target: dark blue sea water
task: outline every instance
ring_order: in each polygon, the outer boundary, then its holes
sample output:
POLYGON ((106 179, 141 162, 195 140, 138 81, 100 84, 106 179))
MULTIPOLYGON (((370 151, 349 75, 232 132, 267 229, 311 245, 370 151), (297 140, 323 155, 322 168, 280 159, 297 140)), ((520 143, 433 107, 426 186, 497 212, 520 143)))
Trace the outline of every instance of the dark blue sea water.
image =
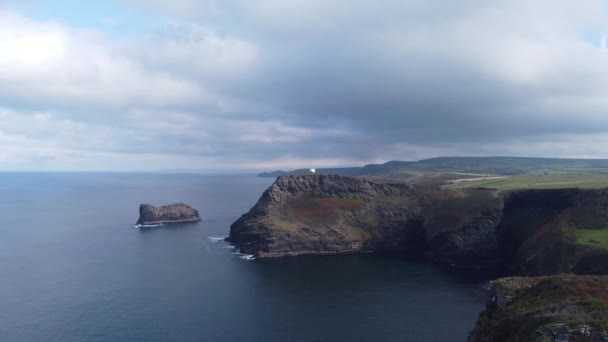
POLYGON ((272 179, 247 176, 215 176, 187 174, 11 173, 0 173, 0 341, 373 341, 464 341, 484 303, 483 275, 441 267, 428 262, 393 256, 357 255, 291 258, 268 260, 244 260, 235 255, 226 243, 209 238, 226 236, 233 221, 252 206, 272 179), (131 228, 138 217, 138 205, 143 202, 160 205, 182 200, 198 208, 205 220, 200 223, 148 229, 131 228))

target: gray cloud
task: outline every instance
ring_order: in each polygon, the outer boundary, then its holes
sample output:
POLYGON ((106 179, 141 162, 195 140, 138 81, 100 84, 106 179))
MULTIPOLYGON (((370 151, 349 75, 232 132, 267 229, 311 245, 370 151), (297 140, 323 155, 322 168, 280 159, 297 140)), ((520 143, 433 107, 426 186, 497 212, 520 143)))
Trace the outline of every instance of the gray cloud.
POLYGON ((122 41, 93 30, 74 29, 60 23, 40 22, 0 10, 0 44, 13 46, 12 54, 0 58, 0 98, 4 119, 0 126, 0 142, 5 148, 0 160, 12 168, 28 168, 44 160, 48 168, 94 168, 102 164, 108 168, 181 167, 190 168, 253 169, 315 165, 329 166, 399 159, 414 159, 442 155, 534 155, 580 157, 608 157, 601 146, 608 142, 608 52, 592 39, 606 31, 608 12, 599 0, 573 6, 569 1, 525 0, 491 2, 465 1, 454 3, 442 1, 307 1, 150 1, 124 0, 130 7, 167 17, 167 25, 136 41, 122 41))

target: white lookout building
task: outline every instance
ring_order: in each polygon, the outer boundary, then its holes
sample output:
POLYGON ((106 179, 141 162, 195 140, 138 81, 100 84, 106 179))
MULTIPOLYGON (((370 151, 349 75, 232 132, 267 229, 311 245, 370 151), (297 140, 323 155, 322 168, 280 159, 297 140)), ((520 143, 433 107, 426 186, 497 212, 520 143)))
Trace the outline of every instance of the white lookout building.
POLYGON ((316 169, 315 168, 311 168, 309 169, 310 173, 316 173, 316 169))

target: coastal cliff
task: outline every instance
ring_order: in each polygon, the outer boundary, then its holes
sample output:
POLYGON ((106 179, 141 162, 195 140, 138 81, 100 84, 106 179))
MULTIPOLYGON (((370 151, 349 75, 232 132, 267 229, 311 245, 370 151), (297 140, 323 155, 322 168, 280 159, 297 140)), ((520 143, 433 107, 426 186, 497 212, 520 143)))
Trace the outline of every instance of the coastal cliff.
POLYGON ((261 257, 270 257, 309 254, 327 254, 361 252, 366 251, 417 254, 426 254, 433 258, 452 263, 477 266, 498 262, 498 247, 497 228, 504 202, 495 190, 477 189, 456 192, 440 190, 432 187, 420 187, 402 183, 395 184, 377 183, 365 179, 330 175, 305 175, 278 177, 275 183, 266 190, 256 205, 231 226, 229 240, 243 252, 261 257))
POLYGON ((362 252, 366 251, 406 253, 424 255, 441 262, 463 266, 505 268, 504 274, 543 275, 570 272, 585 274, 608 274, 608 251, 602 247, 601 241, 581 241, 579 233, 598 232, 608 228, 608 191, 575 189, 502 191, 486 189, 451 190, 405 184, 377 183, 366 179, 331 175, 309 174, 279 177, 263 194, 254 207, 231 226, 229 241, 245 253, 261 257, 274 257, 307 254, 328 254, 362 252))
POLYGON ((149 204, 140 204, 139 211, 140 216, 137 222, 138 225, 172 224, 202 221, 197 210, 186 204, 182 203, 177 203, 169 205, 157 207, 149 204))
POLYGON ((259 257, 267 257, 306 254, 329 254, 368 251, 413 251, 425 247, 418 244, 424 239, 424 232, 419 219, 425 200, 412 186, 405 184, 380 184, 353 178, 330 175, 303 175, 297 176, 279 177, 273 185, 265 191, 256 205, 231 226, 229 241, 237 246, 243 253, 254 254, 259 257), (408 205, 402 205, 406 200, 408 205))

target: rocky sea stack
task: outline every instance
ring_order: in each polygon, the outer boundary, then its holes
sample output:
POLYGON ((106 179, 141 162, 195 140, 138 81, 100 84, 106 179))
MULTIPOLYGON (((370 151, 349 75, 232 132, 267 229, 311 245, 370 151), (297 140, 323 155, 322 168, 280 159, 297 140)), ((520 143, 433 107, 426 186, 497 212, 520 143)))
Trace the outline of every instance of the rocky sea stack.
POLYGON ((171 224, 194 222, 201 221, 201 219, 197 210, 186 204, 182 203, 177 203, 169 205, 157 207, 149 204, 141 204, 139 208, 140 217, 136 224, 140 225, 171 224))

